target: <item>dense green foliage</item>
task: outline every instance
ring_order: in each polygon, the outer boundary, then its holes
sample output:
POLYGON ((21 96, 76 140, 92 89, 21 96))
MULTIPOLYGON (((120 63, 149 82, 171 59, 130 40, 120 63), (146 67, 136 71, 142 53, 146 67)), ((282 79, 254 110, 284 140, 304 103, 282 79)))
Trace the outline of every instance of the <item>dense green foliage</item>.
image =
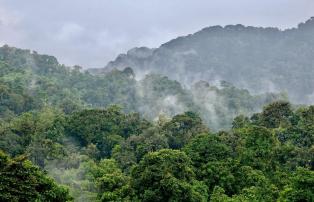
POLYGON ((230 201, 250 202, 255 201, 314 201, 314 106, 295 106, 285 101, 273 101, 286 96, 275 94, 252 95, 246 90, 237 88, 226 82, 222 82, 219 88, 202 81, 198 82, 189 89, 183 88, 180 83, 159 75, 148 75, 140 81, 135 80, 133 70, 129 67, 122 71, 114 70, 103 75, 92 75, 86 72, 82 72, 78 66, 71 68, 60 65, 54 57, 43 55, 5 46, 0 49, 0 201, 70 201, 73 197, 75 201, 230 201), (263 110, 257 113, 262 106, 268 103, 263 110))
POLYGON ((144 129, 149 126, 149 123, 144 120, 141 120, 138 114, 130 114, 126 115, 121 112, 115 105, 105 110, 86 110, 79 112, 74 113, 69 117, 66 129, 67 134, 77 139, 84 146, 92 144, 96 145, 97 153, 100 159, 101 158, 110 156, 112 148, 118 143, 132 135, 139 135, 142 131, 144 129))
POLYGON ((133 188, 135 189, 135 193, 141 201, 206 201, 207 197, 207 189, 205 185, 195 180, 195 176, 191 165, 191 161, 185 153, 177 150, 167 150, 167 149, 147 154, 133 170, 131 175, 134 180, 133 183, 133 188))
MULTIPOLYGON (((241 201, 313 201, 314 171, 314 118, 314 106, 293 108, 286 102, 275 102, 265 107, 263 111, 250 117, 239 116, 234 121, 232 130, 213 133, 204 124, 197 114, 189 112, 175 116, 171 119, 160 118, 158 122, 151 123, 142 119, 136 114, 124 114, 116 105, 106 109, 82 110, 68 114, 49 108, 36 112, 27 112, 1 125, 1 141, 0 148, 12 156, 28 154, 31 161, 47 171, 58 182, 70 188, 70 193, 78 201, 241 201)), ((20 191, 19 197, 45 197, 56 197, 68 197, 66 190, 59 188, 37 168, 28 161, 17 163, 20 156, 11 160, 3 154, 1 168, 11 178, 1 177, 3 190, 13 189, 13 185, 6 181, 11 180, 13 170, 9 166, 17 164, 23 168, 15 167, 20 173, 25 169, 30 169, 25 175, 35 172, 39 179, 35 184, 48 183, 53 185, 41 185, 57 195, 46 195, 46 191, 32 192, 33 185, 20 191), (29 190, 35 195, 28 196, 29 190)), ((14 197, 6 190, 4 197, 14 197)), ((34 182, 25 180, 26 186, 34 182)))
POLYGON ((68 194, 68 190, 62 186, 58 186, 53 180, 45 175, 39 168, 35 166, 23 156, 18 157, 11 159, 0 150, 0 200, 3 201, 57 201, 61 202, 73 200, 68 194))

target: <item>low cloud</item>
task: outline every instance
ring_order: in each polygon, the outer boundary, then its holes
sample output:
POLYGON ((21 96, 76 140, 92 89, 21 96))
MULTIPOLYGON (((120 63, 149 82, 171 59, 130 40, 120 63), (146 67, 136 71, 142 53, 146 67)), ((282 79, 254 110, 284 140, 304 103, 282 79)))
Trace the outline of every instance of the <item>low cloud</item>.
POLYGON ((224 0, 202 1, 175 0, 171 1, 163 0, 153 0, 149 1, 143 0, 130 1, 126 0, 109 1, 93 0, 88 1, 78 0, 67 0, 43 1, 29 0, 25 1, 15 0, 0 0, 0 43, 35 50, 39 52, 56 56, 61 62, 70 65, 78 64, 86 67, 104 67, 108 61, 112 60, 120 53, 124 53, 131 48, 141 46, 156 47, 178 36, 189 34, 208 26, 220 24, 221 25, 242 23, 247 25, 264 26, 277 26, 284 28, 295 26, 313 15, 314 4, 313 0, 280 0, 276 1, 268 0, 259 2, 247 0, 232 1, 224 0))

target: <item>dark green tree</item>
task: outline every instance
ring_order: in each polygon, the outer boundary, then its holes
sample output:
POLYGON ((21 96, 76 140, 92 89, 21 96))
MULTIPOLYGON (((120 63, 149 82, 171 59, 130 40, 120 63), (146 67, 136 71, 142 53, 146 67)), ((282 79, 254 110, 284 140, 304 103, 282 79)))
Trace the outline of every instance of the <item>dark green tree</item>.
POLYGON ((183 152, 175 150, 164 149, 157 152, 153 152, 146 155, 136 168, 132 171, 133 185, 135 192, 141 201, 206 201, 208 196, 207 193, 207 187, 202 183, 195 180, 193 171, 191 165, 191 161, 183 152))
POLYGON ((96 158, 107 157, 111 155, 111 151, 114 146, 126 138, 132 135, 136 135, 140 134, 145 127, 147 127, 148 123, 140 118, 138 114, 124 114, 118 106, 112 106, 108 108, 103 110, 101 109, 85 110, 78 112, 73 113, 69 118, 66 128, 66 133, 70 136, 74 137, 80 142, 82 146, 86 146, 91 143, 96 145, 100 155, 96 158))
POLYGON ((165 123, 163 127, 162 126, 162 131, 168 139, 168 143, 170 148, 175 149, 181 148, 191 139, 202 133, 207 132, 209 131, 207 127, 203 124, 201 119, 196 113, 190 112, 186 112, 183 114, 177 115, 172 118, 169 122, 165 123))
POLYGON ((284 190, 280 193, 280 196, 279 201, 282 202, 296 202, 294 201, 301 202, 307 202, 314 201, 314 171, 299 167, 296 171, 292 176, 291 179, 290 184, 286 186, 284 190))
POLYGON ((289 125, 293 114, 290 103, 283 101, 277 101, 279 102, 274 102, 264 107, 263 111, 261 114, 260 121, 262 125, 268 128, 277 128, 281 126, 285 126, 289 125))
POLYGON ((13 159, 10 159, 7 155, 0 151, 0 200, 3 201, 58 201, 62 202, 66 201, 70 201, 73 199, 69 196, 68 189, 62 186, 57 185, 54 180, 49 177, 37 167, 33 165, 30 161, 26 160, 25 156, 21 156, 13 159))

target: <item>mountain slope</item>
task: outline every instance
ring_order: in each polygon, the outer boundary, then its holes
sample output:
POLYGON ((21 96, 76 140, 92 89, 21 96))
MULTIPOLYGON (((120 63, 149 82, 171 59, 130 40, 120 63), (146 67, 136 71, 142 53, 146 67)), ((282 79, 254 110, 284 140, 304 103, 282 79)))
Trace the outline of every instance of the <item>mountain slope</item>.
POLYGON ((248 115, 261 110, 262 106, 275 100, 282 99, 286 98, 279 94, 270 94, 252 95, 245 90, 239 89, 227 84, 222 85, 218 88, 205 82, 200 82, 191 89, 186 88, 179 82, 172 80, 165 76, 153 74, 147 75, 140 81, 135 80, 135 74, 131 68, 126 68, 121 71, 117 70, 113 70, 103 75, 92 75, 87 72, 82 72, 78 66, 72 67, 67 67, 58 63, 57 59, 51 56, 43 55, 26 50, 5 46, 0 48, 0 119, 7 119, 31 110, 39 110, 47 105, 62 109, 66 113, 70 113, 79 109, 86 108, 103 108, 115 104, 121 105, 125 112, 138 112, 144 117, 150 120, 156 119, 160 115, 171 116, 188 111, 198 112, 210 128, 215 129, 226 128, 230 126, 234 117, 240 114, 248 115))
POLYGON ((238 87, 247 89, 254 93, 287 91, 292 101, 299 103, 314 103, 314 17, 306 22, 299 24, 297 28, 282 31, 276 28, 266 28, 246 27, 242 25, 216 26, 206 28, 194 34, 172 40, 162 45, 156 49, 151 49, 143 47, 132 49, 125 54, 121 54, 113 61, 108 63, 102 72, 105 72, 115 68, 119 69, 123 69, 128 66, 133 68, 136 75, 140 76, 150 73, 156 73, 166 75, 171 79, 175 79, 188 86, 200 80, 204 80, 212 83, 218 80, 223 80, 231 83, 238 87))

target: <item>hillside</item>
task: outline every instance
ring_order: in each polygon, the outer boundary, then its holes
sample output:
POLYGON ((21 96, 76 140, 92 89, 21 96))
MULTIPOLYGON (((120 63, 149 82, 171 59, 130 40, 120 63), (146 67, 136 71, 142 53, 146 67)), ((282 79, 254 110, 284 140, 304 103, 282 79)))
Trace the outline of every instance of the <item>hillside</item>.
POLYGON ((313 201, 314 167, 313 159, 314 127, 314 106, 299 106, 288 103, 285 93, 264 93, 255 95, 226 81, 217 82, 215 85, 203 80, 198 81, 189 87, 164 75, 151 73, 138 80, 132 68, 128 67, 121 70, 113 69, 103 74, 92 75, 78 66, 70 67, 60 64, 55 57, 3 45, 0 49, 0 201, 73 201, 77 202, 120 201, 206 201, 214 202, 289 201, 313 201))
POLYGON ((136 76, 131 68, 127 68, 123 70, 113 70, 105 74, 95 75, 85 72, 79 66, 69 67, 60 64, 54 56, 43 55, 28 50, 24 50, 7 46, 0 47, 0 86, 1 98, 0 118, 4 117, 8 118, 26 111, 40 109, 45 106, 51 106, 61 108, 65 113, 69 113, 79 109, 92 108, 104 108, 116 103, 121 106, 125 112, 137 112, 147 119, 152 120, 156 119, 160 116, 170 117, 186 111, 193 111, 199 113, 209 127, 215 130, 230 127, 234 117, 241 114, 248 115, 261 110, 262 106, 275 100, 286 99, 286 95, 269 93, 257 95, 252 95, 246 90, 236 88, 230 84, 224 83, 218 87, 210 85, 206 82, 198 82, 192 89, 185 88, 178 82, 170 79, 165 76, 153 74, 146 75, 142 80, 136 81, 136 76))
POLYGON ((176 80, 187 86, 190 86, 201 79, 212 84, 222 79, 240 88, 248 89, 251 93, 272 92, 287 92, 292 101, 298 103, 314 103, 314 97, 314 17, 303 23, 299 24, 297 28, 282 30, 275 28, 266 28, 238 25, 230 25, 223 27, 219 26, 207 27, 193 34, 175 39, 168 42, 155 49, 151 49, 144 47, 131 49, 125 54, 120 54, 115 60, 108 63, 104 69, 95 71, 97 73, 106 72, 116 68, 121 70, 127 67, 132 67, 136 75, 141 78, 148 73, 155 73, 165 75, 172 79, 176 80))

